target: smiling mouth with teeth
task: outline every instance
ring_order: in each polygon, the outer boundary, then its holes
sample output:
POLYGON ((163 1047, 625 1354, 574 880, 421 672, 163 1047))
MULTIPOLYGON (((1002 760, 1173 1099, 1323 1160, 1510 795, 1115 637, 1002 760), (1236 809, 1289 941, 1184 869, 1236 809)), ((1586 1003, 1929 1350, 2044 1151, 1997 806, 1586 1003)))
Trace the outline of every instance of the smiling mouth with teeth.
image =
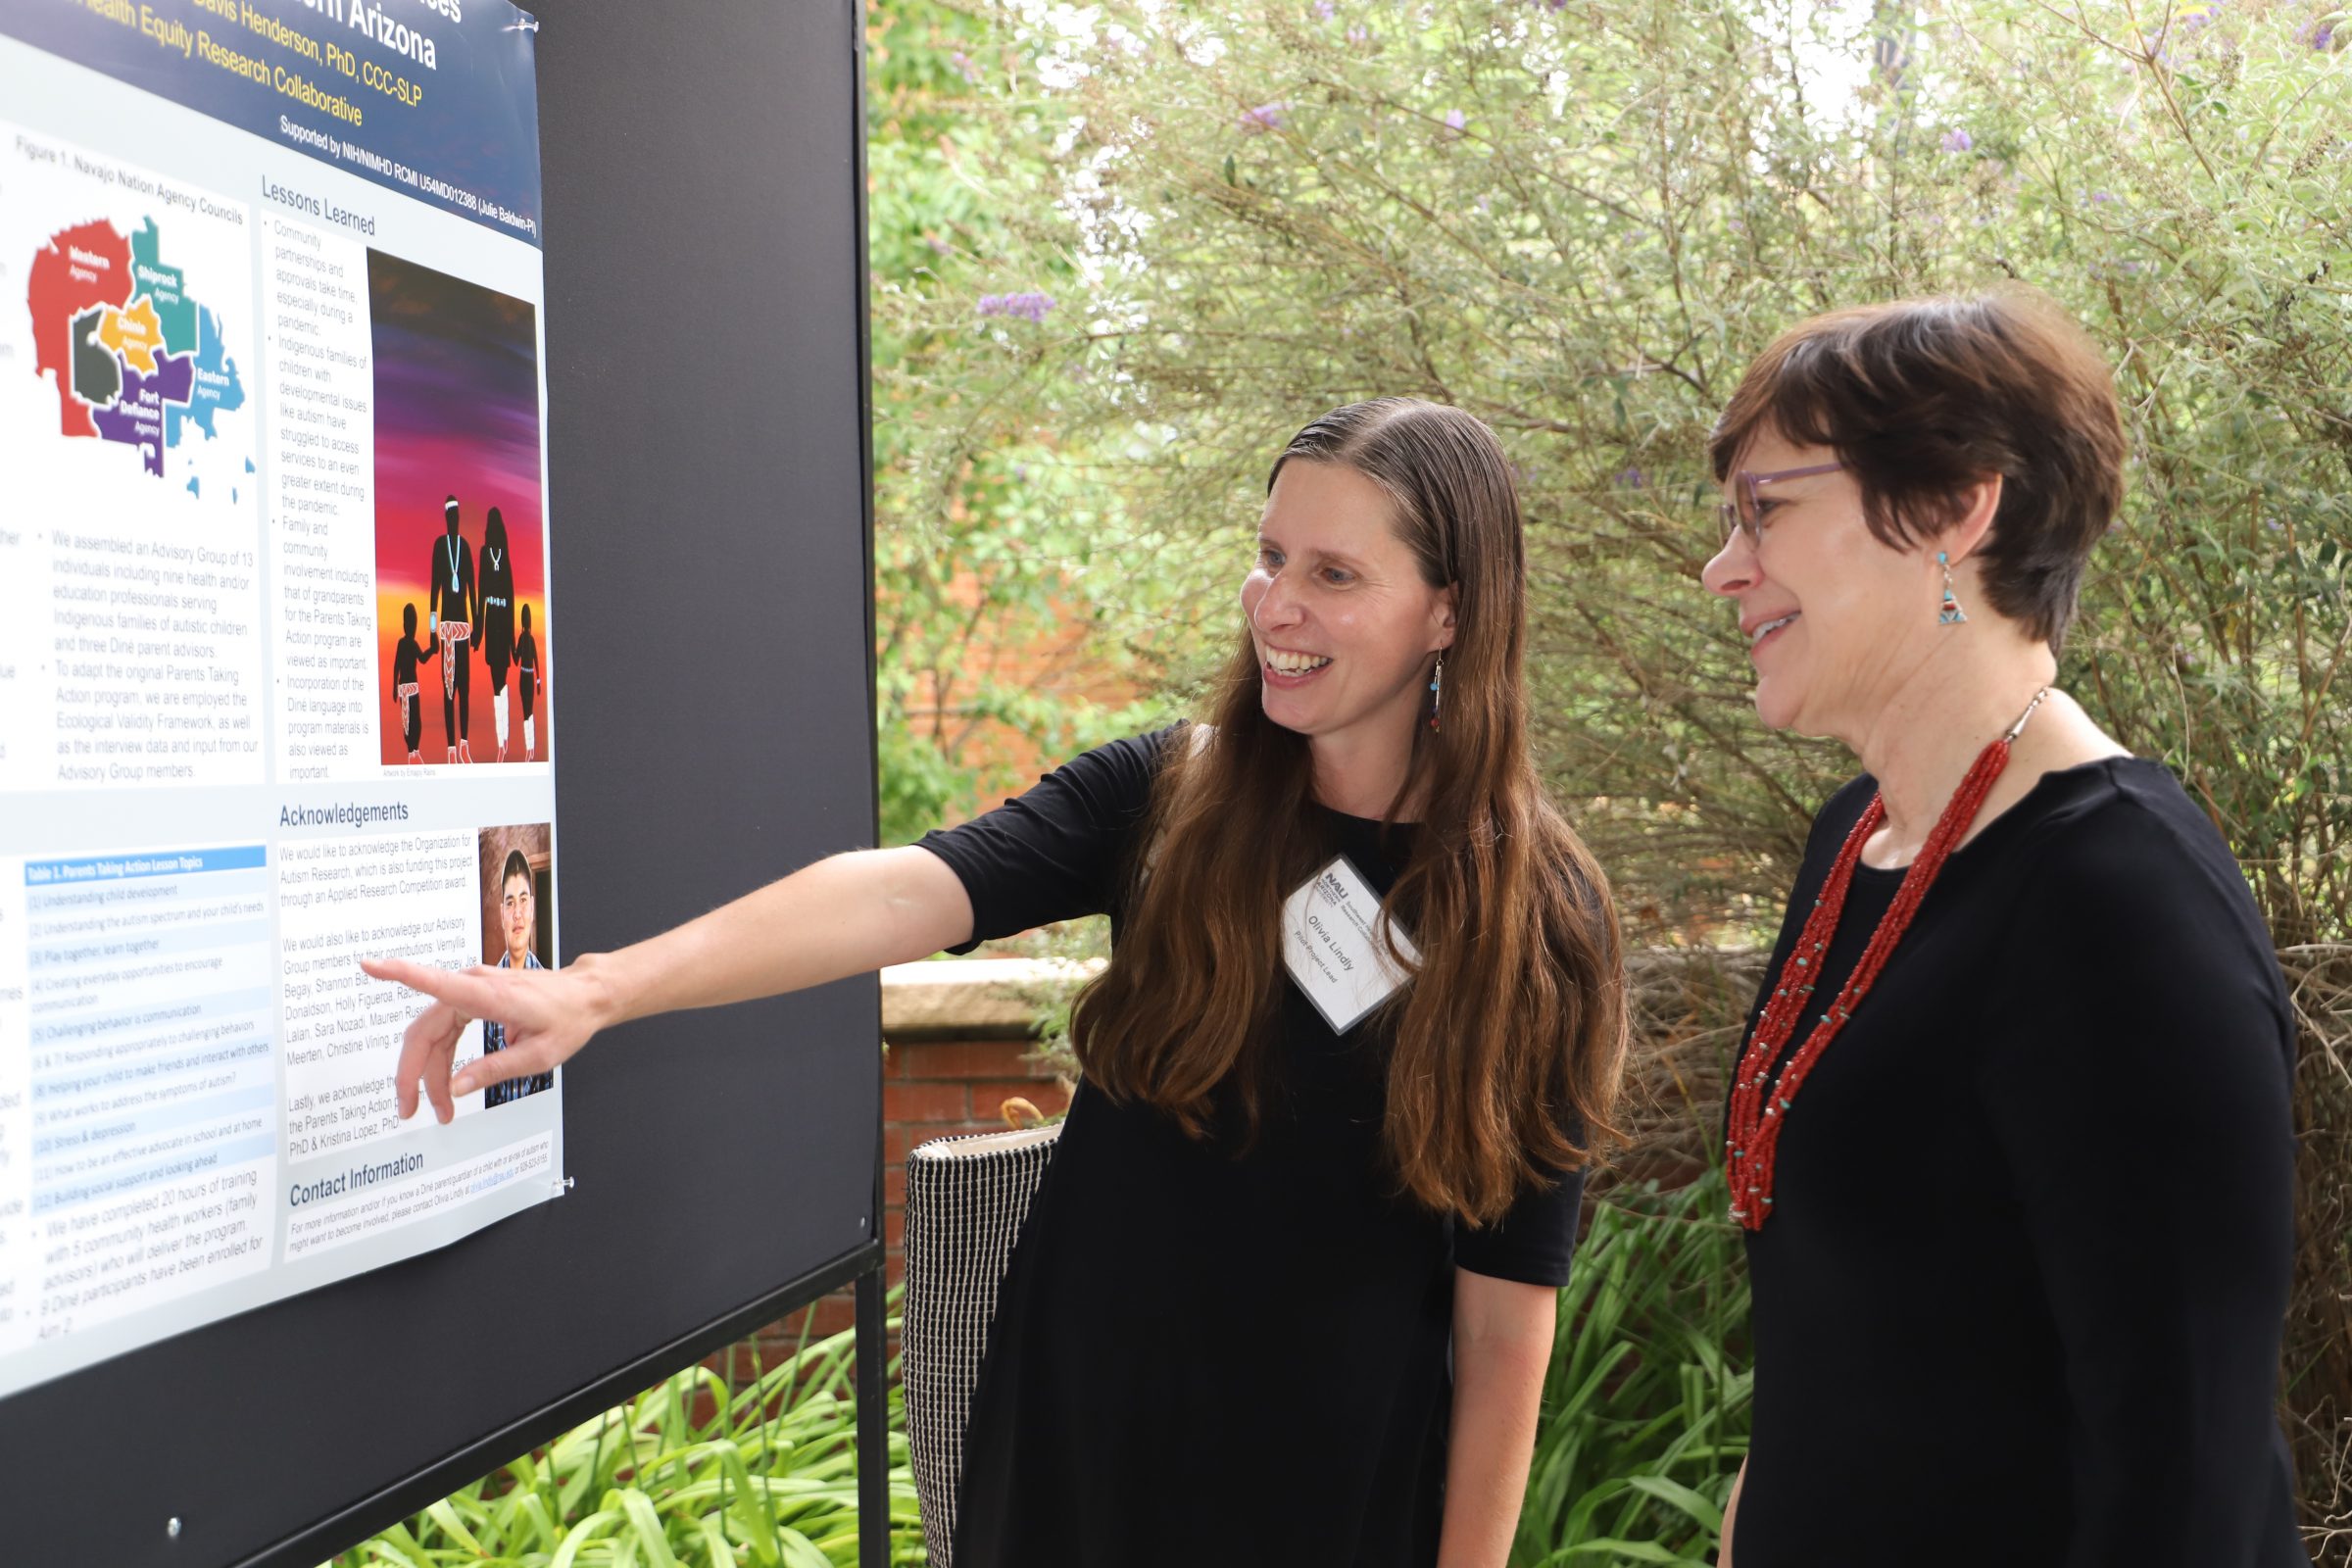
POLYGON ((1317 656, 1268 649, 1263 653, 1263 662, 1267 667, 1279 673, 1293 675, 1308 673, 1332 662, 1329 657, 1317 656))
POLYGON ((1760 625, 1751 636, 1751 649, 1761 644, 1763 640, 1775 632, 1790 624, 1799 617, 1799 612, 1790 613, 1760 625))

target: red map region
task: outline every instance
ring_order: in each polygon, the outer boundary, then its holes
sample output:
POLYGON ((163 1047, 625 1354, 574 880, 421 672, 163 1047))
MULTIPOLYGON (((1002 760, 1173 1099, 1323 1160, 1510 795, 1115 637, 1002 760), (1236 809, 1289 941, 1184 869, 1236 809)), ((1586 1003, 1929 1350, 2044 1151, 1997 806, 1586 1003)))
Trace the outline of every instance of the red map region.
POLYGON ((121 306, 131 297, 132 283, 129 242, 103 220, 56 233, 49 245, 34 254, 26 299, 33 319, 36 374, 45 371, 53 375, 60 399, 62 434, 69 436, 98 437, 89 408, 73 394, 70 331, 74 317, 93 305, 121 306))

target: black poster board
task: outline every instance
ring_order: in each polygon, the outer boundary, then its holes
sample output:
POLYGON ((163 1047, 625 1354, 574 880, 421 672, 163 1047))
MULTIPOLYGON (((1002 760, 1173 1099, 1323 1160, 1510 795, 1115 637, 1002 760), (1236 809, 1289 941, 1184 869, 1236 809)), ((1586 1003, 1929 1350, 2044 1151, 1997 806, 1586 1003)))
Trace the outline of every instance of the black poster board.
MULTIPOLYGON (((634 941, 829 853, 871 845, 875 829, 859 10, 853 0, 778 5, 713 0, 687 8, 550 0, 538 9, 554 588, 568 625, 557 767, 564 957, 634 941)), ((167 1340, 0 1401, 0 1564, 312 1565, 792 1306, 858 1278, 862 1325, 879 1326, 879 1008, 871 975, 788 999, 640 1023, 601 1039, 566 1071, 567 1194, 435 1252, 167 1340)), ((859 1446, 870 1462, 882 1434, 868 1421, 859 1446)), ((878 1363, 860 1390, 878 1406, 878 1363)))

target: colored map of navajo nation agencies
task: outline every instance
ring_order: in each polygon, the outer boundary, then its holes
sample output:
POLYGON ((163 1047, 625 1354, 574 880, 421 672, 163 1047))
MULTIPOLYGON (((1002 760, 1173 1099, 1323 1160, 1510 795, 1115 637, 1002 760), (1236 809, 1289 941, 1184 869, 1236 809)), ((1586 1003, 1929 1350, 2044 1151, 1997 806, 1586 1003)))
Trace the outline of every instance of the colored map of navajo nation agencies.
POLYGON ((148 473, 165 477, 168 453, 179 448, 190 428, 218 439, 217 417, 244 406, 245 393, 236 363, 224 353, 219 318, 189 293, 181 268, 165 264, 161 231, 151 217, 127 237, 104 220, 57 231, 32 259, 26 301, 33 324, 35 373, 53 375, 59 398, 62 434, 136 447, 148 473))

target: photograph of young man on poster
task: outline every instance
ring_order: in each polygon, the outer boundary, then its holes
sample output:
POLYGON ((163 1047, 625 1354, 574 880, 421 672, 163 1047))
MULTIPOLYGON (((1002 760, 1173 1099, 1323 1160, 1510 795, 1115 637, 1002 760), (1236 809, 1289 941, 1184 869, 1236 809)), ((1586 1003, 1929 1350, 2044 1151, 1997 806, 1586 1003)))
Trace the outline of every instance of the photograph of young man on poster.
MULTIPOLYGON (((500 950, 494 965, 503 968, 548 968, 553 964, 541 956, 547 944, 539 917, 539 878, 544 872, 533 864, 522 844, 535 840, 543 852, 550 832, 545 824, 530 828, 486 830, 483 835, 483 859, 486 871, 502 844, 510 845, 496 861, 495 884, 485 877, 485 948, 496 945, 500 950)), ((553 1071, 489 1086, 484 1092, 484 1108, 490 1108, 554 1087, 553 1071)), ((482 1048, 485 1055, 505 1049, 507 1043, 502 1025, 486 1020, 482 1027, 482 1048)))

